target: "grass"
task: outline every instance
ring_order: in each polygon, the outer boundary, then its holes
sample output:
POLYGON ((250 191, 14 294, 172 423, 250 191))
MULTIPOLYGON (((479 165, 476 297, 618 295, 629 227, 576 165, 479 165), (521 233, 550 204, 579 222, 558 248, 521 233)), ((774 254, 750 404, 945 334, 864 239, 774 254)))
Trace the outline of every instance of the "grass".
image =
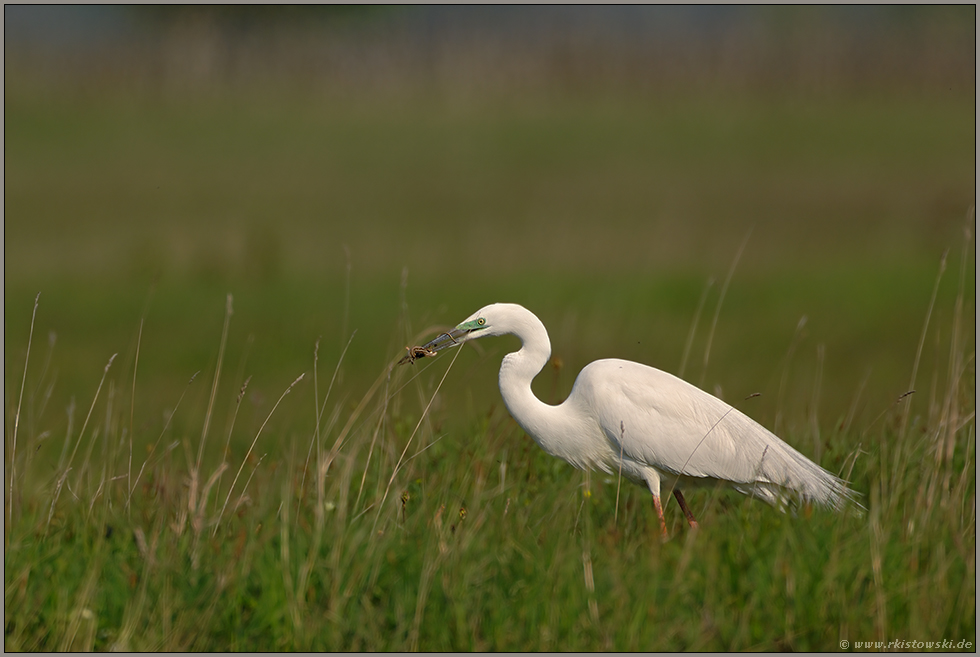
MULTIPOLYGON (((378 369, 376 383, 360 396, 334 376, 344 349, 310 344, 307 377, 272 388, 231 368, 232 300, 213 328, 213 363, 198 374, 201 401, 196 408, 172 399, 173 414, 160 432, 133 426, 132 408, 154 403, 139 396, 151 322, 139 328, 127 367, 109 363, 61 436, 47 434, 58 422, 41 401, 53 379, 50 364, 39 364, 32 318, 22 404, 8 420, 9 485, 5 574, 5 647, 9 650, 831 650, 846 640, 941 639, 975 641, 975 363, 969 299, 962 292, 969 252, 964 251, 952 310, 938 293, 950 280, 938 280, 920 347, 942 334, 948 360, 916 375, 931 386, 885 407, 874 421, 832 427, 817 421, 823 466, 848 474, 869 510, 866 515, 837 515, 814 509, 793 517, 723 490, 690 496, 703 530, 691 534, 676 507, 667 507, 672 540, 661 544, 647 493, 608 477, 583 474, 546 455, 522 434, 499 404, 453 402, 470 377, 489 378, 493 351, 478 360, 462 351, 416 367, 378 369), (243 422, 244 398, 260 383, 271 393, 252 422, 243 422), (64 441, 57 466, 35 456, 40 445, 64 441)), ((392 341, 408 334, 408 316, 402 312, 392 341)), ((808 452, 803 434, 786 435, 808 452)))

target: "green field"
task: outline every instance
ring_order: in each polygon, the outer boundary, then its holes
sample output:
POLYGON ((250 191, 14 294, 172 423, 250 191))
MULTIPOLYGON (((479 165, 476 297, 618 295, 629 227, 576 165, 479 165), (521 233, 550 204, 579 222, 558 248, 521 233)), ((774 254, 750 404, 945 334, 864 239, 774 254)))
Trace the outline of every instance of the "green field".
POLYGON ((676 98, 529 100, 456 105, 429 98, 372 103, 300 95, 220 94, 208 99, 113 93, 54 96, 23 91, 5 98, 5 649, 10 650, 836 650, 846 641, 969 641, 975 650, 975 108, 971 98, 871 97, 855 99, 676 98), (495 300, 520 302, 540 316, 551 333, 555 361, 534 383, 544 401, 563 400, 581 367, 599 357, 623 357, 674 372, 733 403, 825 467, 850 479, 868 512, 841 515, 810 508, 789 515, 722 489, 688 495, 703 529, 692 534, 674 502, 666 505, 671 540, 661 543, 648 492, 597 474, 589 476, 545 455, 510 419, 496 389, 497 366, 514 339, 488 340, 410 367, 390 368, 405 350, 495 300))

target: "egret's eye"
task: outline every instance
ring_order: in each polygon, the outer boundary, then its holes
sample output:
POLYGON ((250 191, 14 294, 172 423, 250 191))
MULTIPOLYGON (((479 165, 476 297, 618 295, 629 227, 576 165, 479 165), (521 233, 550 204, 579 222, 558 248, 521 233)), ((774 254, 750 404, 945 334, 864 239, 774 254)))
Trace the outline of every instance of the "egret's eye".
POLYGON ((485 319, 481 317, 482 318, 478 318, 477 323, 478 325, 483 326, 486 322, 486 320, 485 319))

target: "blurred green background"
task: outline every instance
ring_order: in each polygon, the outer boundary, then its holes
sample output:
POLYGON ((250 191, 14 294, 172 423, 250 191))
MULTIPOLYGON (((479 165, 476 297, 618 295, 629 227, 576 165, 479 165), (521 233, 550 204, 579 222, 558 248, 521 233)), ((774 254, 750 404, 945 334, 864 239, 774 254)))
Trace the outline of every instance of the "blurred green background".
MULTIPOLYGON (((9 419, 16 405, 35 295, 40 294, 29 380, 57 419, 72 397, 85 407, 111 353, 116 390, 129 390, 139 343, 136 413, 141 426, 160 426, 193 372, 214 370, 227 292, 235 297, 220 402, 230 407, 245 375, 253 377, 249 397, 258 424, 289 381, 313 368, 314 343, 320 338, 320 377, 327 377, 356 329, 338 379, 351 404, 418 333, 458 322, 486 303, 515 300, 538 314, 551 331, 557 366, 534 385, 543 398, 561 399, 584 364, 598 357, 625 357, 675 372, 739 405, 765 424, 790 433, 852 421, 866 427, 905 391, 943 252, 951 249, 921 367, 930 376, 946 362, 945 341, 962 272, 971 317, 975 295, 972 207, 975 197, 975 7, 633 7, 163 8, 6 6, 5 11, 5 401, 9 419), (48 403, 37 381, 54 382, 48 403), (724 282, 744 242, 731 282, 724 282)), ((495 364, 512 342, 484 345, 486 361, 462 355, 445 406, 479 414, 497 401, 495 364)), ((284 412, 277 432, 298 431, 295 413, 284 412)), ((287 400, 312 418, 306 393, 287 400)), ((209 385, 198 383, 193 403, 203 408, 209 385)))

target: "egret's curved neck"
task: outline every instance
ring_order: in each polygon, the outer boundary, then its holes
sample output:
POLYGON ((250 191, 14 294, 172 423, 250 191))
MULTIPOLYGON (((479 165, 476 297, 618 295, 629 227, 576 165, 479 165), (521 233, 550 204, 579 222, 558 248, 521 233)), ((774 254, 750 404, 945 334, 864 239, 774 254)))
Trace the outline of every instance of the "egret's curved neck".
POLYGON ((499 385, 504 402, 510 413, 526 432, 534 438, 545 451, 556 455, 556 445, 551 445, 550 437, 560 432, 559 426, 563 418, 555 411, 557 407, 546 404, 535 397, 531 389, 531 381, 543 368, 551 356, 551 345, 546 329, 537 317, 529 312, 521 317, 509 331, 522 340, 523 346, 519 351, 508 354, 503 358, 499 375, 499 385))

